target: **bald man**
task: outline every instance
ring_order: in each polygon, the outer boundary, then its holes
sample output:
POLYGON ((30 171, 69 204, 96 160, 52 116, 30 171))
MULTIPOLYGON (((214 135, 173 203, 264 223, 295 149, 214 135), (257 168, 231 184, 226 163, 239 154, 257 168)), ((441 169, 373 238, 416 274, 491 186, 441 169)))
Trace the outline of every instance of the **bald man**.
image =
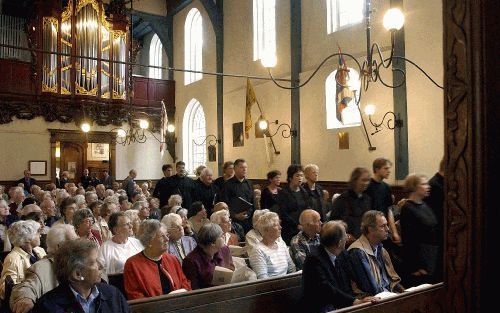
POLYGON ((311 250, 311 247, 320 245, 320 240, 319 235, 322 223, 320 214, 316 211, 311 209, 307 209, 302 212, 299 218, 299 222, 301 231, 291 239, 290 246, 290 254, 298 270, 302 269, 306 257, 311 250))

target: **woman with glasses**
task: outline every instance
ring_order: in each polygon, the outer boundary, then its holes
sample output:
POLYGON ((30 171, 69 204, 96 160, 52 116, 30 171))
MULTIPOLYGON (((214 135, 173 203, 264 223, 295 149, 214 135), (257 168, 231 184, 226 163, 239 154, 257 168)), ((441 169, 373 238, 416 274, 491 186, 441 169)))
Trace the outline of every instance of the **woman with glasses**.
POLYGON ((110 240, 105 241, 99 250, 99 260, 103 267, 104 272, 109 275, 110 274, 123 273, 124 265, 128 258, 140 252, 144 249, 142 245, 138 239, 132 237, 133 233, 132 224, 129 218, 125 214, 124 212, 117 212, 110 215, 108 225, 113 235, 110 240))
POLYGON ((184 235, 183 221, 180 215, 173 213, 171 213, 164 216, 161 222, 167 226, 169 238, 168 250, 170 254, 174 255, 179 261, 182 265, 184 259, 197 245, 196 241, 192 237, 184 235))
POLYGON ((102 240, 100 235, 98 231, 92 228, 95 221, 94 217, 91 210, 87 208, 78 210, 74 213, 73 220, 73 225, 77 234, 79 237, 88 239, 97 243, 99 246, 102 245, 102 240))
POLYGON ((143 251, 131 257, 126 261, 124 269, 124 287, 128 300, 152 297, 166 294, 178 290, 191 290, 191 286, 189 281, 183 273, 180 263, 176 257, 167 253, 169 240, 167 227, 154 219, 143 221, 136 236, 140 241, 144 247, 143 251))

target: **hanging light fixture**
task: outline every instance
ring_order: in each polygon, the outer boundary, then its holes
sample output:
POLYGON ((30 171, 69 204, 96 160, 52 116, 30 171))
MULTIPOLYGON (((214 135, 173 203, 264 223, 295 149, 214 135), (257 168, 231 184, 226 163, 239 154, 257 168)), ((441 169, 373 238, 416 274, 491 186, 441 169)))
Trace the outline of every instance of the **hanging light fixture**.
POLYGON ((298 135, 296 130, 292 130, 290 125, 287 123, 281 123, 280 125, 278 119, 271 123, 267 120, 265 119, 263 114, 261 114, 258 121, 258 125, 261 130, 265 132, 266 137, 273 137, 277 134, 280 129, 280 128, 284 128, 281 132, 281 136, 284 138, 294 137, 298 135), (273 133, 271 134, 269 127, 270 127, 270 124, 279 125, 273 133))
MULTIPOLYGON (((287 86, 281 84, 273 75, 271 70, 277 63, 276 55, 265 54, 261 60, 262 65, 267 69, 269 76, 276 86, 283 89, 290 90, 301 88, 308 84, 311 80, 326 63, 326 62, 335 57, 347 57, 354 62, 360 75, 360 79, 361 87, 355 96, 355 102, 357 109, 361 116, 360 104, 363 93, 367 91, 371 83, 379 81, 384 86, 390 88, 396 88, 402 86, 406 81, 406 74, 404 70, 397 68, 393 68, 393 71, 400 73, 402 78, 392 85, 386 82, 381 75, 381 68, 387 69, 391 66, 394 60, 403 61, 409 63, 415 67, 437 87, 441 89, 444 88, 437 83, 418 65, 405 57, 394 55, 395 45, 395 38, 396 32, 402 28, 404 24, 404 14, 398 8, 393 8, 387 11, 383 19, 383 25, 390 32, 391 38, 391 45, 389 58, 384 56, 378 43, 371 43, 371 0, 366 0, 364 16, 366 27, 366 39, 367 53, 362 64, 354 55, 343 52, 334 53, 326 57, 305 81, 294 86, 293 85, 287 86)), ((380 123, 376 123, 371 120, 375 110, 374 106, 364 110, 366 115, 368 115, 370 122, 375 129, 372 135, 380 131, 382 126, 386 126, 390 129, 403 126, 402 121, 391 111, 387 112, 380 123), (388 119, 386 125, 384 122, 386 117, 392 117, 388 119)), ((371 143, 363 118, 361 118, 362 125, 368 140, 370 150, 375 150, 371 143)), ((344 86, 339 81, 339 69, 334 77, 337 85, 344 86)))

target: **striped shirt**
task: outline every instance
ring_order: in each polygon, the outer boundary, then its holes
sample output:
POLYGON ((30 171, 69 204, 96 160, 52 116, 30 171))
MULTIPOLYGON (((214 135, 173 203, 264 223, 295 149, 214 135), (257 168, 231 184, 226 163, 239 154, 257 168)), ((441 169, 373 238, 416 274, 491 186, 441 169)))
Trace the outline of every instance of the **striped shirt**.
POLYGON ((270 248, 266 246, 260 241, 251 252, 250 257, 250 265, 255 272, 258 279, 261 279, 279 276, 296 271, 295 266, 290 256, 289 251, 286 245, 283 241, 277 241, 275 248, 270 248))

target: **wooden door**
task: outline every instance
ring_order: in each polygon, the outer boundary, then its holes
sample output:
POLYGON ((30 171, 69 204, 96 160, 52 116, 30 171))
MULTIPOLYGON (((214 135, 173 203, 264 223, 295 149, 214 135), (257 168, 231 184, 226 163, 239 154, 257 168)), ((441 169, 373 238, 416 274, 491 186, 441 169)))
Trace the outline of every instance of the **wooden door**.
POLYGON ((83 169, 85 162, 85 151, 84 144, 73 142, 61 142, 61 168, 63 171, 66 170, 69 172, 70 181, 78 184, 83 173, 83 169))

